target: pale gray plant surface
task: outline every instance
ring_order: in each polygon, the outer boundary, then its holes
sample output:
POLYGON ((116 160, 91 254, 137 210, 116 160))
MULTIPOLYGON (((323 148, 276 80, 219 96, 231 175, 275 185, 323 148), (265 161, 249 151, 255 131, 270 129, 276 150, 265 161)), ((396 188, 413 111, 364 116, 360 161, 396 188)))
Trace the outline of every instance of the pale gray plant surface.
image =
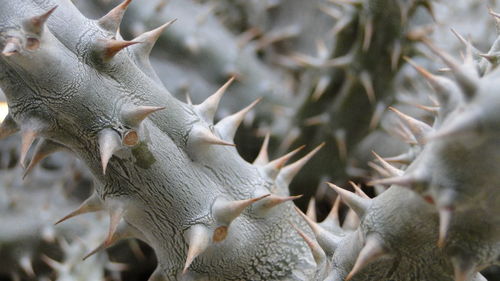
MULTIPOLYGON (((118 280, 126 265, 113 262, 103 251, 124 239, 139 239, 152 247, 158 263, 148 281, 183 280, 277 280, 360 281, 379 280, 472 281, 487 280, 478 272, 499 263, 500 251, 499 134, 500 122, 498 42, 490 42, 491 50, 482 53, 461 36, 463 57, 460 61, 436 46, 440 38, 428 37, 425 26, 410 31, 407 24, 420 3, 432 12, 427 1, 392 1, 372 0, 312 1, 332 15, 318 18, 302 30, 311 32, 287 45, 269 47, 264 35, 258 49, 239 49, 232 33, 244 24, 230 17, 224 25, 212 14, 192 22, 208 4, 173 0, 170 6, 162 1, 125 1, 98 19, 87 18, 68 0, 2 0, 0 15, 0 84, 10 110, 0 127, 0 138, 10 137, 1 144, 0 165, 9 171, 2 175, 0 209, 0 247, 0 272, 32 280, 118 280), (419 106, 432 114, 425 123, 390 106, 390 116, 400 121, 395 131, 407 145, 404 154, 384 158, 375 153, 371 165, 382 177, 364 183, 375 186, 378 195, 372 199, 354 182, 352 191, 327 183, 339 196, 326 218, 318 223, 314 203, 305 215, 295 205, 288 185, 313 156, 325 154, 324 142, 303 152, 300 147, 274 160, 269 159, 267 135, 256 159, 249 162, 241 157, 234 142, 238 127, 255 107, 262 107, 257 119, 274 121, 273 106, 287 107, 296 114, 286 127, 300 126, 293 122, 301 120, 299 106, 314 107, 308 98, 286 103, 282 97, 293 98, 292 89, 304 88, 303 95, 323 96, 311 82, 319 77, 353 77, 348 89, 330 97, 324 113, 353 124, 347 132, 360 135, 353 139, 337 137, 341 147, 354 147, 366 137, 377 103, 371 99, 382 101, 383 108, 395 99, 402 54, 414 55, 416 42, 424 43, 428 57, 439 58, 445 65, 444 75, 434 75, 409 58, 404 58, 421 76, 408 76, 410 80, 425 81, 432 86, 431 106, 419 106), (157 59, 161 69, 172 69, 177 77, 185 66, 198 88, 221 87, 202 102, 181 101, 168 91, 169 84, 151 67, 150 54, 157 40, 165 43, 168 60, 157 59), (55 152, 56 163, 72 163, 74 159, 61 152, 74 154, 88 168, 94 180, 93 192, 81 205, 64 192, 65 173, 81 172, 87 179, 85 167, 66 165, 52 173, 34 167, 55 152), (340 76, 311 64, 311 46, 337 46, 320 59, 320 63, 338 64, 338 52, 349 51, 340 76), (320 44, 310 44, 311 39, 320 37, 335 11, 347 11, 349 22, 333 16, 333 29, 320 44), (245 108, 221 119, 216 117, 218 110, 232 111, 243 103, 245 108), (223 106, 224 93, 238 88, 229 105, 223 106), (120 25, 136 38, 127 41, 120 32, 120 25), (106 215, 82 218, 72 217, 96 211, 106 215), (349 209, 345 218, 339 213, 341 200, 349 209), (280 85, 296 78, 296 88, 280 85), (287 52, 296 52, 287 59, 302 63, 290 64, 283 54, 287 52), (352 108, 358 101, 362 89, 363 107, 352 108), (230 74, 237 75, 224 83, 217 82, 230 74), (12 167, 16 159, 24 169, 12 167), (270 58, 277 53, 279 64, 270 58), (370 112, 355 111, 366 107, 370 112)), ((247 20, 265 30, 293 25, 292 15, 313 19, 316 11, 304 2, 290 0, 288 8, 272 1, 250 1, 243 6, 247 20)), ((100 13, 101 1, 83 4, 89 12, 100 13)), ((324 160, 312 169, 324 170, 329 164, 324 160)), ((227 3, 228 13, 237 8, 227 3)))

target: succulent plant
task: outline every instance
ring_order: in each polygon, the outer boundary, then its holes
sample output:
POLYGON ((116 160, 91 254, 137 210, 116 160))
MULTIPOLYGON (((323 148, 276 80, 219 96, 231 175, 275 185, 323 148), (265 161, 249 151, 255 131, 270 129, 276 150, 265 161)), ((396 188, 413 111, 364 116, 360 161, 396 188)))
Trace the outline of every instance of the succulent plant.
MULTIPOLYGON (((121 266, 110 264, 106 257, 92 255, 125 239, 136 238, 152 246, 159 264, 149 280, 399 280, 486 280, 477 272, 498 262, 500 250, 499 194, 496 189, 499 156, 497 151, 499 106, 495 96, 497 71, 495 61, 498 50, 495 43, 487 54, 481 54, 466 40, 465 63, 461 63, 424 37, 422 42, 446 64, 454 79, 434 75, 408 59, 435 89, 438 105, 434 122, 430 125, 391 107, 392 112, 401 120, 403 135, 411 146, 410 153, 385 159, 375 154, 381 170, 389 177, 374 180, 368 184, 391 186, 373 199, 355 184, 353 192, 328 183, 339 196, 329 215, 319 224, 311 213, 303 214, 291 201, 300 197, 290 195, 289 184, 314 155, 321 153, 322 143, 291 164, 286 163, 301 152, 302 146, 274 160, 269 159, 267 136, 256 159, 249 163, 239 155, 233 139, 245 116, 259 103, 257 99, 239 111, 216 121, 215 116, 225 92, 238 83, 233 77, 202 102, 196 105, 178 100, 161 84, 148 58, 157 39, 168 32, 173 19, 128 41, 122 38, 119 28, 130 0, 125 1, 97 20, 86 18, 70 1, 6 0, 0 12, 0 85, 9 105, 9 113, 0 127, 0 137, 8 137, 20 131, 19 163, 28 171, 53 152, 68 151, 76 155, 89 169, 95 180, 95 191, 84 202, 59 220, 56 229, 73 223, 66 220, 85 213, 102 212, 109 216, 107 235, 96 249, 84 256, 85 247, 75 241, 67 243, 62 233, 59 239, 63 258, 57 259, 30 244, 33 256, 52 267, 58 280, 102 280, 106 266, 116 271, 121 266), (341 226, 340 199, 352 210, 341 226), (404 164, 395 167, 390 161, 404 164)), ((211 61, 224 51, 212 46, 194 57, 211 61)), ((81 231, 93 244, 103 220, 95 219, 91 229, 81 231)), ((29 275, 34 275, 29 256, 13 257, 29 275)), ((382 1, 367 1, 367 7, 377 7, 388 13, 393 7, 382 1)), ((30 189, 25 210, 35 210, 33 204, 41 197, 30 189)), ((56 210, 62 210, 69 199, 52 200, 56 210)), ((383 24, 384 18, 373 17, 373 25, 383 24)), ((201 69, 211 64, 200 62, 201 69)), ((15 217, 6 212, 7 219, 15 217)))

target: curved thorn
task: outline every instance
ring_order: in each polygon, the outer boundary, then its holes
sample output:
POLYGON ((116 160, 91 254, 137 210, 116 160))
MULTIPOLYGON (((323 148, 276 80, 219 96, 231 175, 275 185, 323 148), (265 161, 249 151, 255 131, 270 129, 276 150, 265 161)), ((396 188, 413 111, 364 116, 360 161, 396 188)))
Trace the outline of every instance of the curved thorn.
POLYGON ((188 245, 188 249, 186 261, 183 269, 182 274, 186 273, 194 259, 202 253, 208 248, 210 240, 210 235, 207 229, 202 225, 194 225, 189 228, 186 233, 186 241, 188 245))
POLYGON ((60 151, 64 150, 67 148, 62 145, 58 143, 52 141, 50 140, 44 139, 39 141, 39 142, 35 148, 33 154, 33 156, 23 174, 22 178, 24 179, 31 170, 41 161, 51 154, 60 151))
POLYGON ((38 136, 39 134, 37 130, 29 129, 25 129, 27 130, 23 130, 22 135, 21 154, 20 159, 20 163, 23 168, 25 168, 25 160, 28 152, 34 141, 38 136))
POLYGON ((103 171, 103 174, 106 174, 107 165, 113 154, 121 148, 121 139, 118 133, 114 130, 110 128, 107 128, 100 131, 98 135, 98 140, 99 148, 101 159, 101 163, 103 171))
POLYGON ((359 272, 369 264, 387 255, 387 253, 382 244, 377 238, 371 235, 366 238, 365 246, 361 250, 354 265, 352 270, 347 276, 345 280, 347 281, 352 279, 353 276, 359 272))

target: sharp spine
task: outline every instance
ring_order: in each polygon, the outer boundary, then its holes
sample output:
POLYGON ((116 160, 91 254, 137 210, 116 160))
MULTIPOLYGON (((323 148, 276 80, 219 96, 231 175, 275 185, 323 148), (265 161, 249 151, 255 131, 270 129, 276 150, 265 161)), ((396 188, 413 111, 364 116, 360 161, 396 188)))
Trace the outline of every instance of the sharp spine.
POLYGON ((106 171, 109 161, 112 157, 114 153, 118 151, 121 147, 121 139, 119 134, 114 130, 110 128, 107 128, 100 131, 98 135, 98 142, 101 159, 101 163, 103 171, 103 174, 106 174, 106 171))
POLYGON ((130 0, 125 0, 120 4, 98 20, 98 25, 105 30, 113 34, 116 34, 119 28, 123 18, 123 16, 129 5, 132 1, 130 0))
POLYGON ((254 108, 262 99, 258 99, 253 102, 248 106, 236 113, 232 115, 226 117, 221 120, 216 124, 215 128, 218 133, 222 136, 222 139, 233 140, 237 130, 243 120, 248 112, 254 108))
POLYGON ((222 98, 227 89, 235 79, 235 77, 231 77, 224 85, 217 90, 214 94, 207 98, 204 102, 200 104, 195 106, 195 108, 198 113, 207 123, 212 124, 214 119, 217 109, 222 98))
POLYGON ((359 218, 362 218, 370 206, 371 204, 371 199, 362 198, 354 193, 351 192, 341 188, 331 183, 326 183, 333 189, 334 189, 341 198, 343 202, 344 202, 354 211, 355 211, 359 218))
POLYGON ((368 265, 373 262, 387 255, 388 254, 380 240, 373 235, 371 235, 366 238, 365 246, 361 250, 353 267, 353 268, 347 276, 345 280, 347 281, 352 279, 353 276, 359 272, 368 265))
POLYGON ((104 207, 101 200, 97 194, 93 193, 90 197, 83 202, 78 208, 59 220, 54 224, 56 225, 65 221, 78 215, 104 210, 104 207))
POLYGON ((167 107, 147 106, 137 106, 135 107, 122 110, 121 114, 121 118, 124 123, 129 126, 136 128, 151 114, 164 109, 167 107))
POLYGON ((217 199, 212 208, 212 212, 213 216, 219 223, 223 224, 228 225, 235 219, 248 207, 254 203, 266 197, 270 196, 270 193, 265 195, 261 196, 255 198, 231 201, 221 198, 217 199))

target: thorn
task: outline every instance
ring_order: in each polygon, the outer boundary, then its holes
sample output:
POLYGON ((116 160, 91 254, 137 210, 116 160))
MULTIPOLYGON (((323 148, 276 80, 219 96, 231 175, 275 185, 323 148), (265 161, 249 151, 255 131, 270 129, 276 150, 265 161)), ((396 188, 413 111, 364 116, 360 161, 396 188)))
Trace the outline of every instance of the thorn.
POLYGON ((310 217, 302 212, 298 207, 294 206, 295 209, 300 216, 304 219, 311 229, 316 239, 323 250, 328 254, 333 254, 339 243, 340 239, 331 233, 326 230, 310 217))
POLYGON ((397 168, 393 166, 380 156, 374 151, 372 151, 372 153, 382 165, 385 170, 389 172, 390 176, 393 177, 402 176, 404 173, 404 171, 397 168))
POLYGON ((262 167, 263 172, 270 178, 272 179, 276 179, 279 173, 288 160, 289 160, 297 153, 305 147, 305 145, 303 145, 288 153, 283 156, 272 161, 268 163, 262 167))
POLYGON ((400 41, 396 41, 393 46, 390 59, 391 63, 391 69, 392 71, 396 71, 398 66, 399 61, 401 56, 402 50, 401 42, 400 41))
POLYGON ((317 265, 324 263, 326 259, 326 255, 322 248, 317 242, 312 239, 299 229, 292 223, 290 223, 291 225, 295 230, 302 238, 311 250, 313 257, 317 265))
POLYGON ((114 130, 110 128, 105 128, 99 132, 98 137, 99 151, 100 149, 101 164, 103 169, 103 173, 105 176, 108 163, 112 156, 117 151, 121 148, 121 139, 118 133, 114 130))
POLYGON ((212 95, 199 105, 195 105, 195 108, 200 116, 208 123, 212 124, 213 120, 221 99, 227 89, 235 79, 234 75, 221 87, 212 95))
POLYGON ((310 159, 326 144, 323 142, 310 152, 295 162, 284 167, 283 168, 279 173, 280 178, 282 178, 286 184, 287 185, 289 185, 297 174, 310 159))
POLYGON ((359 272, 368 265, 373 262, 387 255, 387 253, 382 244, 375 236, 371 235, 366 238, 365 246, 361 250, 354 265, 352 270, 347 276, 345 280, 347 281, 351 280, 353 276, 359 272))
POLYGON ((29 150, 32 145, 34 141, 38 136, 39 135, 38 131, 31 129, 27 129, 22 131, 22 139, 21 150, 20 163, 23 168, 25 168, 25 159, 29 150))
POLYGON ((467 114, 463 114, 455 119, 451 122, 444 126, 434 133, 427 138, 427 141, 431 141, 445 138, 469 135, 479 132, 482 130, 480 121, 482 117, 482 112, 476 112, 471 113, 467 114))
POLYGON ((47 20, 50 16, 55 10, 58 6, 56 5, 47 11, 41 14, 42 15, 35 16, 25 21, 23 24, 25 31, 38 35, 41 35, 44 26, 47 20))
POLYGON ((32 262, 30 257, 28 256, 23 256, 19 261, 19 265, 28 276, 33 278, 36 276, 34 271, 32 262))
POLYGON ((101 57, 104 61, 108 61, 111 59, 122 50, 127 47, 136 44, 141 43, 143 42, 129 41, 125 41, 110 39, 100 39, 97 41, 98 45, 98 53, 99 51, 101 57))
POLYGON ((186 261, 183 269, 182 274, 186 273, 194 259, 202 253, 208 248, 210 239, 210 235, 208 231, 205 226, 201 225, 192 225, 186 232, 185 236, 187 244, 189 245, 187 255, 186 261))
POLYGON ((254 203, 258 201, 271 195, 272 194, 267 194, 262 196, 254 198, 241 200, 229 201, 225 199, 221 198, 216 200, 216 201, 212 207, 212 211, 213 217, 218 221, 216 222, 222 223, 228 225, 235 219, 248 207, 254 203))
POLYGON ((458 39, 460 41, 466 46, 466 48, 470 49, 470 51, 475 55, 473 56, 478 56, 480 52, 475 48, 473 47, 471 43, 455 30, 456 29, 450 28, 451 31, 458 39))
POLYGON ((465 281, 470 280, 470 279, 476 270, 476 266, 474 263, 462 258, 458 257, 452 257, 451 259, 454 270, 454 281, 465 281))
POLYGON ((414 160, 415 156, 414 153, 410 152, 406 153, 404 153, 396 156, 390 157, 386 157, 383 159, 387 162, 392 163, 398 163, 403 164, 405 165, 410 163, 414 160))
POLYGON ((222 137, 224 139, 233 140, 237 130, 243 120, 248 112, 252 109, 263 99, 259 98, 243 109, 236 113, 232 115, 226 117, 221 120, 217 123, 215 127, 217 131, 222 137))
POLYGON ((43 254, 42 253, 41 258, 48 266, 56 271, 60 271, 64 270, 65 267, 64 264, 61 263, 55 260, 50 258, 47 256, 43 254))
POLYGON ((134 237, 134 234, 129 226, 126 222, 122 221, 117 229, 109 239, 103 242, 97 247, 86 255, 83 258, 84 261, 90 257, 91 256, 102 250, 106 249, 112 246, 117 242, 121 240, 123 240, 134 237))
POLYGON ((288 196, 280 196, 272 194, 270 196, 260 201, 259 208, 263 209, 264 210, 269 210, 273 208, 286 202, 295 200, 300 198, 304 195, 288 196))
POLYGON ((20 130, 18 126, 10 114, 7 114, 0 126, 0 139, 3 139, 8 137, 14 134, 20 130))
POLYGON ((360 218, 362 218, 371 204, 371 199, 362 198, 354 193, 351 192, 341 188, 331 183, 326 182, 328 185, 337 192, 337 194, 341 197, 342 201, 346 203, 349 207, 354 210, 359 217, 360 218))
POLYGON ((191 99, 191 97, 188 91, 185 93, 186 99, 186 103, 189 105, 193 105, 193 103, 191 99))
POLYGON ((344 161, 347 159, 347 148, 346 135, 346 131, 343 129, 336 129, 334 133, 334 138, 336 142, 337 147, 339 154, 339 158, 344 161))
POLYGON ((164 30, 174 23, 177 19, 174 19, 164 24, 157 28, 147 32, 143 33, 132 40, 134 42, 144 42, 141 44, 134 46, 134 52, 138 55, 144 58, 148 58, 152 49, 164 30))
POLYGON ((337 196, 333 205, 332 208, 327 216, 321 223, 322 224, 331 224, 335 227, 340 227, 339 211, 340 207, 340 196, 337 196))
POLYGON ((427 80, 440 96, 444 96, 445 100, 446 99, 453 95, 453 91, 449 89, 452 82, 442 77, 441 77, 434 75, 418 65, 412 60, 409 58, 405 56, 404 59, 411 65, 427 80))
POLYGON ((132 1, 130 0, 125 0, 120 4, 98 20, 98 25, 104 29, 114 34, 116 34, 116 33, 119 28, 123 18, 123 16, 129 5, 132 1))
POLYGON ((370 199, 370 197, 362 190, 360 186, 352 181, 349 181, 349 183, 354 189, 356 194, 362 197, 363 198, 370 199))
POLYGON ((479 54, 477 55, 484 58, 493 65, 498 65, 499 63, 500 55, 497 51, 496 53, 490 54, 479 54))
POLYGON ((416 183, 418 182, 416 178, 412 176, 408 175, 403 175, 403 176, 381 179, 373 180, 368 182, 367 185, 371 186, 378 185, 396 185, 404 187, 413 188, 416 183))
POLYGON ((311 96, 311 98, 313 101, 317 101, 322 97, 325 92, 327 88, 330 84, 332 79, 331 76, 327 75, 324 75, 319 78, 319 79, 313 92, 311 96))
POLYGON ((466 96, 470 98, 474 95, 478 86, 478 77, 477 72, 466 68, 460 65, 454 58, 435 46, 434 44, 427 39, 424 39, 423 42, 437 55, 441 58, 452 71, 458 83, 462 88, 466 96))
POLYGON ((83 202, 76 210, 72 211, 72 212, 56 222, 54 225, 56 225, 65 221, 78 215, 104 210, 101 200, 97 194, 93 193, 90 197, 83 202))
POLYGON ((258 155, 253 162, 254 165, 264 165, 268 163, 269 163, 268 149, 270 136, 270 133, 268 132, 265 137, 258 155))
POLYGON ((66 147, 58 143, 45 139, 41 139, 38 143, 34 150, 32 158, 24 172, 22 178, 24 179, 31 170, 41 161, 51 154, 56 152, 61 151, 66 149, 66 147))
POLYGON ((317 221, 316 206, 316 201, 314 197, 315 196, 311 197, 308 203, 308 206, 306 211, 306 215, 311 221, 315 222, 317 221))
POLYGON ((147 106, 137 106, 133 108, 131 108, 123 109, 121 113, 121 120, 127 125, 135 128, 139 126, 142 122, 146 118, 153 113, 157 112, 157 111, 165 109, 167 107, 147 106))
POLYGON ((371 105, 374 105, 376 101, 376 98, 372 80, 371 75, 366 71, 362 71, 360 75, 360 80, 363 87, 364 88, 367 95, 369 101, 371 105))
POLYGON ((410 130, 413 135, 417 141, 421 145, 426 143, 426 138, 432 134, 434 130, 432 127, 423 122, 403 113, 393 107, 389 107, 389 110, 394 111, 392 112, 396 113, 400 120, 404 122, 410 130))
POLYGON ((105 246, 107 247, 112 244, 113 239, 113 235, 114 236, 118 226, 122 220, 125 212, 125 209, 121 206, 117 204, 110 211, 109 215, 110 219, 109 229, 107 237, 104 243, 105 246))
POLYGON ((369 49, 371 42, 373 34, 373 20, 371 17, 367 17, 367 23, 366 21, 364 31, 363 44, 362 48, 363 52, 365 52, 369 49))
POLYGON ((450 207, 439 208, 439 237, 438 242, 437 244, 439 248, 443 248, 445 245, 447 235, 451 221, 452 217, 453 211, 450 207))
POLYGON ((6 40, 6 43, 2 51, 2 54, 7 57, 17 54, 21 51, 21 43, 19 39, 17 38, 11 37, 6 40))
POLYGON ((200 125, 194 125, 191 131, 189 139, 193 142, 196 143, 208 145, 216 145, 235 146, 235 144, 234 143, 230 143, 223 140, 218 137, 207 128, 204 127, 200 125))
POLYGON ((369 124, 369 128, 370 130, 374 130, 378 125, 379 124, 385 110, 386 106, 383 102, 378 102, 376 106, 369 124))

